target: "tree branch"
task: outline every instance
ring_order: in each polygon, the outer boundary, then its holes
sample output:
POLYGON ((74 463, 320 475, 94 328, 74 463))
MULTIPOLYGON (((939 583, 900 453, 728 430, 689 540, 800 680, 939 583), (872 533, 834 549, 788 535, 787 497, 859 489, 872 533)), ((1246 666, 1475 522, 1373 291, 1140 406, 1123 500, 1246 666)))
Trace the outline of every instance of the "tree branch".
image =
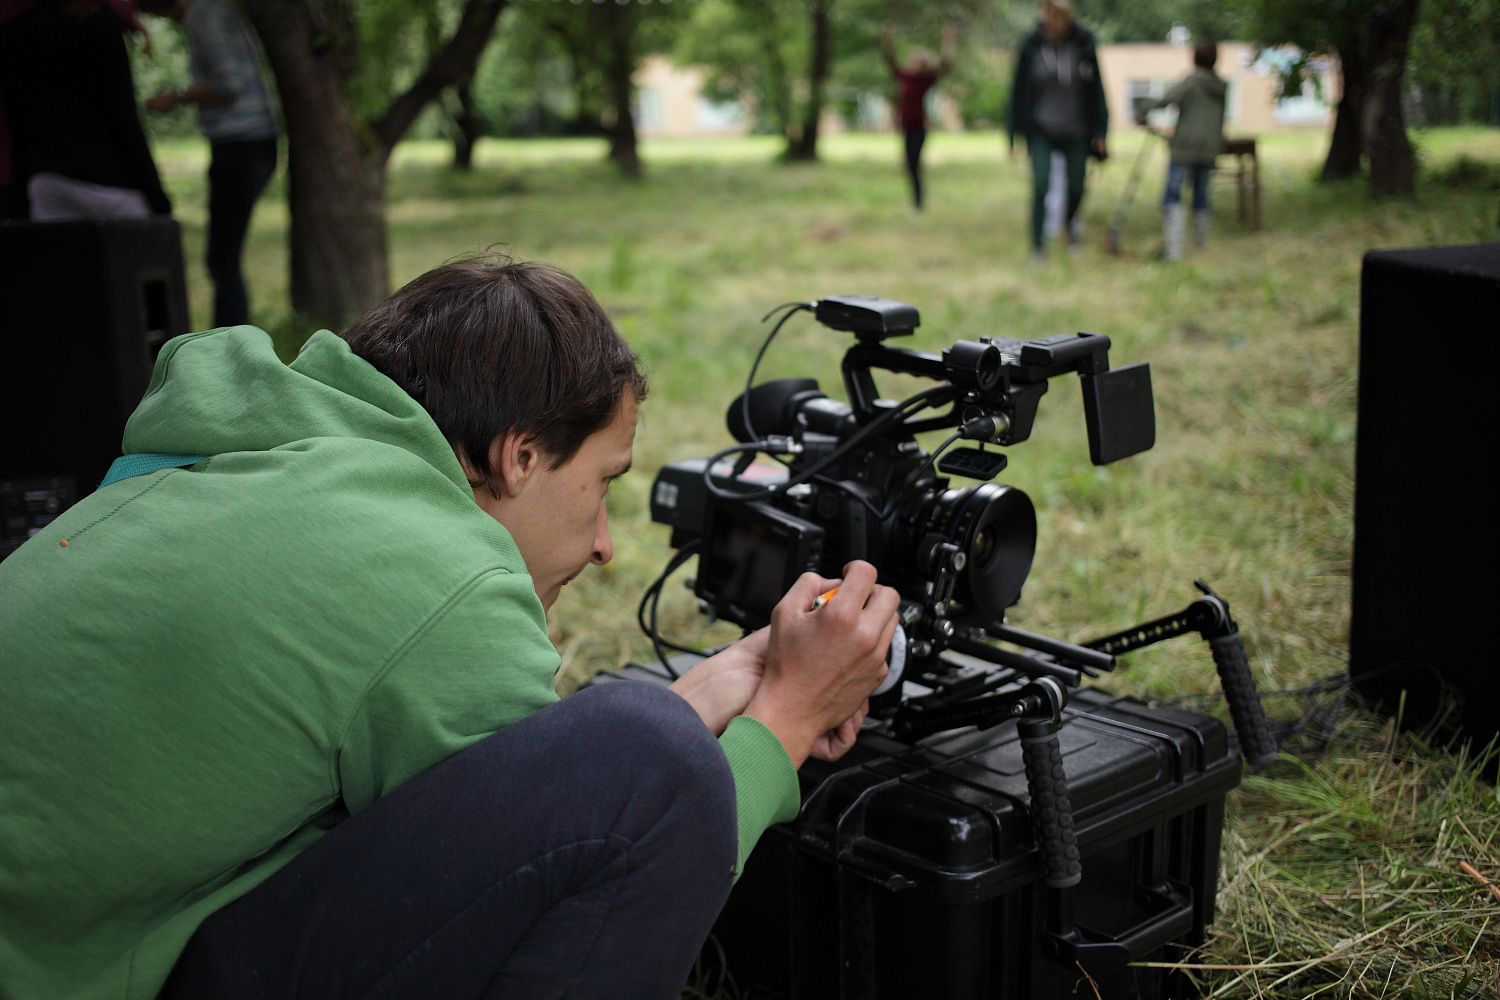
POLYGON ((444 88, 451 86, 472 75, 493 31, 498 18, 510 0, 467 0, 458 24, 449 40, 430 60, 425 70, 407 91, 394 99, 385 111, 371 126, 387 156, 428 103, 437 97, 444 88))

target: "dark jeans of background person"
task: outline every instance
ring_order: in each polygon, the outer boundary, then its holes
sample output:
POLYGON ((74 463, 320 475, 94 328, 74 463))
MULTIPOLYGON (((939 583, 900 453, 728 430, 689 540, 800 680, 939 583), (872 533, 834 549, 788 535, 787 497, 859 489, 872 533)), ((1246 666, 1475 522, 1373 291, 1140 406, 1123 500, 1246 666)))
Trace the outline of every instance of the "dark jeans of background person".
POLYGON ((927 130, 920 128, 904 129, 906 166, 912 189, 913 205, 920 210, 923 206, 923 194, 921 174, 921 154, 927 130))
POLYGON ((254 205, 274 172, 277 161, 277 141, 273 138, 238 141, 216 141, 211 144, 212 158, 208 173, 209 189, 209 225, 205 257, 206 265, 215 286, 214 326, 227 326, 248 323, 248 296, 241 268, 241 254, 254 205))
POLYGON ((346 820, 245 896, 212 915, 193 936, 157 1000, 401 998, 677 998, 730 887, 737 849, 735 785, 725 754, 693 709, 675 693, 642 682, 614 682, 574 694, 457 754, 346 820))
POLYGON ((1209 185, 1212 166, 1172 162, 1169 166, 1167 182, 1162 205, 1167 206, 1180 203, 1183 184, 1185 178, 1190 180, 1193 188, 1192 208, 1196 211, 1204 211, 1209 209, 1209 185))
POLYGON ((1055 140, 1034 132, 1027 135, 1027 146, 1033 172, 1033 198, 1031 216, 1032 249, 1039 251, 1044 249, 1045 200, 1050 186, 1052 154, 1054 150, 1061 152, 1065 158, 1068 187, 1064 231, 1071 233, 1071 224, 1083 197, 1088 153, 1088 143, 1086 138, 1055 140))

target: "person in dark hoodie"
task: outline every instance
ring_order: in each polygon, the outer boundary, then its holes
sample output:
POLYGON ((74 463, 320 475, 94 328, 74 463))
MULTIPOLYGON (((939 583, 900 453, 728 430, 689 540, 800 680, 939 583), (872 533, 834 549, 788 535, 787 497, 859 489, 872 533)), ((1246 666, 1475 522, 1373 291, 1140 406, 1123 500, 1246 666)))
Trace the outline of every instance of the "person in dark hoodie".
POLYGON ((1070 238, 1070 250, 1076 253, 1080 248, 1073 222, 1084 195, 1087 158, 1092 155, 1102 160, 1107 157, 1108 112, 1093 35, 1075 21, 1072 0, 1047 0, 1041 7, 1041 23, 1022 45, 1016 61, 1009 124, 1010 152, 1014 156, 1016 135, 1025 136, 1034 179, 1031 221, 1033 259, 1038 262, 1045 260, 1044 237, 1045 203, 1049 187, 1053 150, 1061 152, 1065 158, 1067 177, 1066 227, 1070 238))
POLYGON ((1188 178, 1192 181, 1195 243, 1201 249, 1206 243, 1211 221, 1209 197, 1210 174, 1223 144, 1223 125, 1227 84, 1213 69, 1217 60, 1217 44, 1211 40, 1202 40, 1194 48, 1194 70, 1169 90, 1159 101, 1141 110, 1141 121, 1149 111, 1168 106, 1177 106, 1178 119, 1169 143, 1170 161, 1163 203, 1164 260, 1175 261, 1182 257, 1186 216, 1181 200, 1182 183, 1188 178))

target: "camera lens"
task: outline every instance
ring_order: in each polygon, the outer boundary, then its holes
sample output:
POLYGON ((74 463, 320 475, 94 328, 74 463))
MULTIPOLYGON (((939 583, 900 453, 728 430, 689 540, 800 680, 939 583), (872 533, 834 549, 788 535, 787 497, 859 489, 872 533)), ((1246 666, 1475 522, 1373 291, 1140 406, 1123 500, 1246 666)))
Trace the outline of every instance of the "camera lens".
MULTIPOLYGON (((1018 600, 1035 552, 1036 526, 1035 510, 1028 496, 1019 490, 992 482, 939 493, 924 512, 923 549, 930 549, 945 542, 954 544, 966 557, 953 594, 966 608, 997 616, 1018 600)), ((920 560, 931 573, 931 558, 924 553, 920 560)))

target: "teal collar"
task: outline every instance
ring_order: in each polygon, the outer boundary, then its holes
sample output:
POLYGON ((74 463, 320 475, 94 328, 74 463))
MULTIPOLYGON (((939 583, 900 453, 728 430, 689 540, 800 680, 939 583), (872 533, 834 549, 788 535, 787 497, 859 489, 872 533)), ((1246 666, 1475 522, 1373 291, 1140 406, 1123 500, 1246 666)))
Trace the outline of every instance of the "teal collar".
POLYGON ((113 462, 100 485, 101 489, 117 481, 166 469, 190 466, 204 460, 209 456, 201 455, 153 453, 135 453, 121 456, 113 462))

